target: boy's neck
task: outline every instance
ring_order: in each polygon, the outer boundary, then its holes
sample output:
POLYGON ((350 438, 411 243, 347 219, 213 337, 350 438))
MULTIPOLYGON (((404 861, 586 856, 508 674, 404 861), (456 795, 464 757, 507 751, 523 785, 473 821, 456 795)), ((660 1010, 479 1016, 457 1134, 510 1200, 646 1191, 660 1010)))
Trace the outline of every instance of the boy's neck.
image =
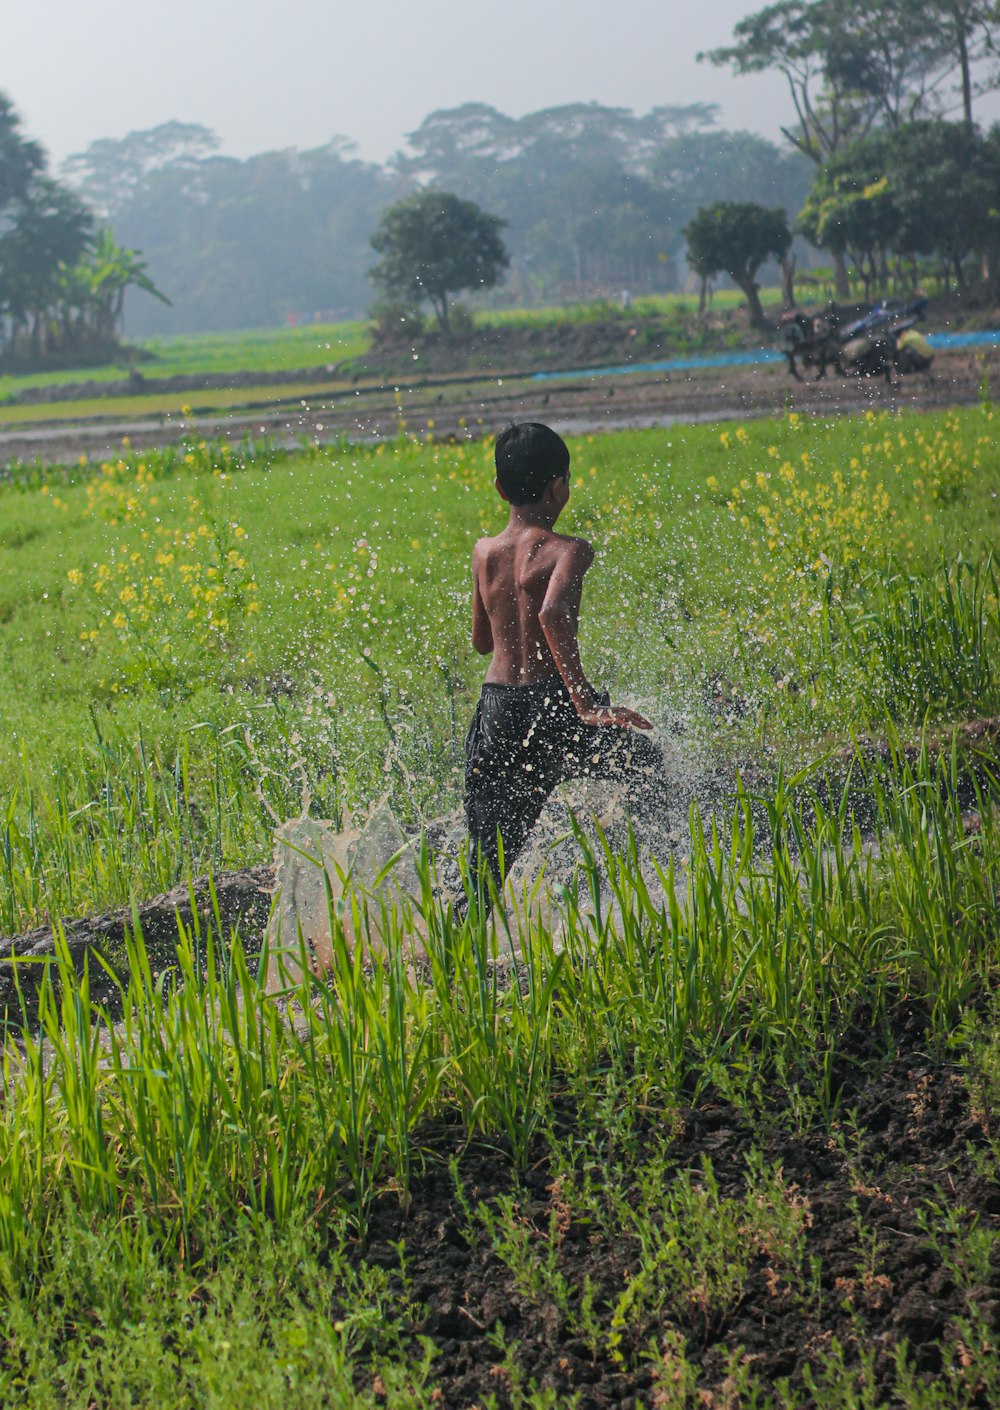
POLYGON ((508 528, 514 529, 535 528, 552 529, 561 512, 561 508, 539 502, 520 505, 510 505, 508 528))

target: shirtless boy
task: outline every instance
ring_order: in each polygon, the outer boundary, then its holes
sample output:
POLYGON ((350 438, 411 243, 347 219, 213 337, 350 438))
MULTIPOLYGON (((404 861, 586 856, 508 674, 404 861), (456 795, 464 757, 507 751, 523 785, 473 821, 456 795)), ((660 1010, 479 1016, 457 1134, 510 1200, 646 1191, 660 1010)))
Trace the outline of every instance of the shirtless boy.
POLYGON ((643 734, 652 724, 634 710, 614 705, 588 682, 581 662, 577 633, 583 581, 595 555, 588 541, 554 532, 554 526, 570 495, 570 453, 560 436, 540 423, 521 423, 506 430, 495 443, 496 490, 510 506, 509 523, 499 535, 477 541, 473 555, 472 643, 478 652, 493 656, 466 740, 465 803, 470 839, 470 869, 474 886, 487 887, 479 865, 481 857, 499 890, 502 880, 497 834, 502 838, 503 871, 508 871, 539 816, 549 794, 561 782, 580 776, 629 779, 631 806, 639 813, 652 811, 663 790, 664 766, 659 749, 643 734))

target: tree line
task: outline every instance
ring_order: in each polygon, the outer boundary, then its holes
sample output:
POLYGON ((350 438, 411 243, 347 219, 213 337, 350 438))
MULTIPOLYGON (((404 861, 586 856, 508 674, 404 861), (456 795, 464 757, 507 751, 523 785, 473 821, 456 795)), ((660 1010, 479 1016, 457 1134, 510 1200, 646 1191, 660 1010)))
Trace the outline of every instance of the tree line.
MULTIPOLYGON (((778 0, 736 24, 732 43, 697 57, 742 75, 775 70, 786 78, 794 119, 782 129, 789 145, 817 168, 815 178, 794 229, 831 254, 838 298, 850 298, 849 260, 863 280, 866 293, 887 283, 892 259, 897 277, 916 282, 919 256, 936 257, 962 288, 974 261, 995 295, 1000 271, 1000 128, 984 134, 975 123, 975 98, 1000 86, 1000 2, 984 0, 778 0)), ((771 240, 772 247, 788 242, 780 233, 771 240)))
MULTIPOLYGON (((511 233, 511 286, 551 237, 554 257, 572 265, 578 283, 591 270, 606 281, 611 271, 639 286, 655 281, 655 259, 668 261, 683 243, 688 263, 700 278, 702 309, 710 279, 727 274, 744 293, 753 326, 767 328, 756 276, 767 259, 779 262, 785 306, 795 304, 795 234, 830 254, 837 297, 851 299, 850 263, 869 297, 877 286, 916 289, 929 259, 962 290, 974 269, 1000 298, 1000 127, 984 134, 975 123, 974 98, 1000 85, 1000 4, 990 0, 778 0, 736 24, 732 43, 697 57, 741 75, 776 69, 786 78, 794 117, 782 130, 798 165, 787 159, 795 184, 811 166, 809 190, 786 188, 781 201, 767 206, 760 199, 773 185, 756 168, 763 148, 746 134, 728 134, 724 149, 736 160, 725 172, 722 196, 709 201, 701 156, 717 146, 718 134, 702 131, 712 115, 703 109, 656 109, 645 118, 583 107, 552 110, 515 122, 480 104, 433 116, 410 139, 412 154, 404 167, 415 175, 474 197, 502 216, 511 233), (556 135, 563 139, 558 165, 536 162, 556 135), (545 208, 537 223, 524 220, 525 199, 545 208), (525 180, 524 156, 550 183, 525 180), (583 168, 572 168, 576 152, 583 156, 583 168)), ((382 220, 372 244, 384 256, 373 272, 377 284, 395 298, 428 299, 429 254, 412 231, 440 217, 442 194, 398 202, 382 220)), ((431 301, 443 327, 447 301, 439 291, 431 301)), ((468 265, 465 288, 483 284, 483 275, 468 265)), ((493 258, 491 283, 505 266, 493 258)))
POLYGON ((62 175, 125 245, 141 249, 152 278, 171 297, 171 308, 129 295, 126 322, 131 335, 276 325, 300 315, 363 316, 372 304, 370 239, 384 210, 428 184, 479 204, 503 221, 509 268, 501 298, 531 304, 628 288, 636 293, 674 288, 685 276, 682 227, 705 200, 763 193, 775 203, 798 209, 808 189, 809 163, 759 136, 720 129, 712 106, 661 107, 643 115, 595 104, 570 105, 513 119, 482 103, 431 114, 392 160, 381 166, 359 160, 342 138, 309 152, 290 149, 241 160, 219 155, 215 135, 198 125, 171 123, 121 139, 96 142, 64 164, 62 175))

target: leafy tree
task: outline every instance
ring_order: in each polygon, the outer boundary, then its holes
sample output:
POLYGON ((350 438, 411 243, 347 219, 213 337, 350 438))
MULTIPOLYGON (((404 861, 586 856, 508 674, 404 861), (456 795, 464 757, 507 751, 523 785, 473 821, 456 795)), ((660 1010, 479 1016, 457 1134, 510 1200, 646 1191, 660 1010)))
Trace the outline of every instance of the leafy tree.
POLYGON ((382 258, 370 273, 377 287, 391 299, 430 301, 442 331, 449 331, 449 297, 462 290, 492 288, 510 263, 500 232, 507 222, 448 192, 430 189, 400 200, 384 211, 370 243, 382 258))
POLYGON ((970 125, 936 119, 908 124, 872 135, 866 142, 851 144, 823 165, 798 220, 798 228, 813 242, 832 251, 848 252, 863 275, 868 293, 874 281, 885 274, 888 250, 905 256, 938 254, 954 273, 960 287, 965 283, 965 261, 976 252, 994 264, 1000 240, 1000 131, 986 137, 970 125))
POLYGON ((684 230, 688 248, 688 262, 704 281, 720 273, 728 274, 746 297, 752 326, 763 331, 768 326, 760 301, 756 275, 760 267, 769 256, 784 260, 793 240, 784 209, 771 209, 752 203, 720 202, 700 210, 684 230))
POLYGON ((105 227, 98 232, 89 260, 80 268, 89 285, 92 311, 92 332, 96 340, 112 343, 121 324, 126 293, 131 287, 140 290, 169 305, 170 301, 156 286, 148 275, 147 265, 140 252, 117 244, 110 229, 105 227))
POLYGON ((48 351, 54 319, 52 311, 60 296, 62 270, 80 260, 90 241, 93 217, 81 201, 64 187, 44 175, 35 175, 23 196, 8 205, 8 223, 0 238, 0 317, 8 323, 7 342, 23 341, 32 354, 38 358, 48 351))
POLYGON ((867 135, 877 115, 877 103, 863 98, 856 75, 849 73, 847 64, 839 61, 839 44, 848 37, 841 19, 853 8, 846 0, 780 0, 743 19, 734 28, 734 44, 699 54, 697 59, 733 69, 740 76, 774 69, 785 75, 796 114, 796 125, 781 128, 787 140, 813 161, 820 164, 849 140, 867 135))
POLYGON ((43 173, 45 165, 45 155, 40 145, 24 137, 20 130, 20 119, 9 99, 0 92, 0 222, 4 217, 5 210, 11 202, 25 195, 34 177, 43 173))
MULTIPOLYGON (((734 43, 698 56, 714 64, 730 67, 739 74, 776 70, 785 75, 796 114, 796 124, 782 129, 788 141, 820 165, 851 144, 865 139, 878 126, 894 127, 936 115, 944 105, 946 84, 959 72, 965 118, 972 123, 973 66, 991 52, 1000 34, 1000 5, 994 0, 779 0, 740 21, 734 28, 734 43)), ((843 255, 832 248, 838 295, 847 298, 849 289, 843 255)))
POLYGON ((974 253, 987 254, 995 250, 1000 232, 1000 140, 995 132, 991 140, 969 125, 938 120, 912 124, 893 134, 887 154, 890 188, 899 213, 898 248, 907 253, 939 255, 953 270, 960 288, 966 284, 964 262, 974 253))
POLYGON ((65 358, 106 351, 114 344, 126 289, 137 288, 165 299, 149 278, 140 252, 117 245, 110 230, 100 230, 95 239, 93 213, 79 195, 49 175, 43 149, 20 136, 18 119, 8 100, 0 94, 0 351, 37 361, 55 354, 65 358))
POLYGON ((864 280, 866 297, 884 267, 886 252, 896 244, 900 225, 900 212, 890 175, 891 139, 888 134, 875 134, 866 141, 851 144, 833 156, 821 167, 796 223, 797 229, 813 244, 841 257, 848 254, 864 280))

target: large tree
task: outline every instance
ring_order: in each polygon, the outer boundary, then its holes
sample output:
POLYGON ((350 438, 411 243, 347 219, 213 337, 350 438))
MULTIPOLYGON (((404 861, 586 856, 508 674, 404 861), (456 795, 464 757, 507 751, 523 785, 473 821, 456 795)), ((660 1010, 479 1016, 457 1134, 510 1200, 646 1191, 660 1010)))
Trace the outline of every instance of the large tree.
POLYGON ((862 143, 851 144, 822 166, 797 222, 800 230, 814 243, 832 251, 849 254, 866 281, 866 293, 885 270, 887 253, 938 255, 963 286, 967 259, 975 253, 993 267, 1000 244, 1000 132, 984 136, 974 125, 937 119, 912 123, 874 134, 862 143))
POLYGON ((23 195, 8 206, 8 222, 0 237, 0 316, 8 322, 8 342, 21 342, 34 358, 47 354, 55 321, 55 306, 60 303, 63 271, 81 260, 89 244, 93 222, 89 210, 67 189, 44 175, 36 175, 23 195))
MULTIPOLYGON (((993 0, 778 0, 740 21, 734 28, 733 43, 698 57, 745 75, 775 69, 786 77, 797 121, 782 129, 788 141, 820 165, 852 143, 865 139, 877 126, 895 126, 935 115, 947 106, 948 87, 958 73, 965 118, 971 123, 975 64, 989 57, 1000 34, 1000 5, 993 0)), ((849 289, 843 256, 833 250, 838 296, 847 297, 849 289)), ((983 80, 989 87, 996 81, 995 74, 983 80)))
POLYGON ((937 120, 909 125, 892 134, 887 159, 893 198, 900 214, 897 247, 907 253, 936 254, 953 270, 960 288, 966 283, 965 263, 971 255, 995 256, 1000 228, 1000 140, 985 137, 972 125, 937 120))
POLYGON ((760 300, 756 276, 761 265, 770 257, 782 260, 788 253, 792 239, 786 212, 782 208, 771 209, 752 203, 720 202, 700 210, 684 231, 688 246, 687 261, 703 281, 724 272, 733 279, 746 298, 752 326, 763 331, 768 325, 760 300))
POLYGON ((482 210, 474 203, 432 188, 400 200, 384 211, 370 243, 381 259, 371 272, 372 280, 385 297, 411 302, 430 301, 442 331, 449 330, 449 303, 453 295, 464 290, 480 290, 492 288, 510 263, 500 232, 507 222, 482 210))
POLYGON ((887 251, 895 246, 899 230, 900 215, 890 175, 890 134, 873 134, 864 142, 852 143, 830 158, 820 169, 796 222, 797 229, 813 244, 841 258, 848 255, 864 280, 867 297, 884 268, 887 251))

